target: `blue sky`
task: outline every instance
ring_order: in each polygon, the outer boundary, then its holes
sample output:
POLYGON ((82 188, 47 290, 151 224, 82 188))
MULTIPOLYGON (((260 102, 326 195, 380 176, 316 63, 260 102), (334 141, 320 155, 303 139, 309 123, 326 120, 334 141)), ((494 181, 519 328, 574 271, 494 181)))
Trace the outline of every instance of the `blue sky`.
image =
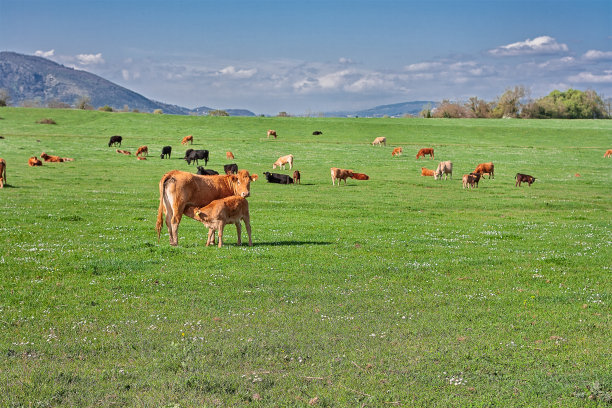
POLYGON ((92 72, 153 99, 186 107, 243 108, 259 113, 273 114, 282 111, 298 114, 367 108, 377 105, 417 100, 464 100, 472 96, 492 100, 509 87, 522 84, 529 89, 532 97, 540 97, 555 89, 592 89, 607 97, 612 96, 612 2, 587 0, 525 1, 505 0, 438 1, 434 0, 408 1, 353 1, 162 0, 0 0, 0 50, 43 56, 62 64, 92 72))

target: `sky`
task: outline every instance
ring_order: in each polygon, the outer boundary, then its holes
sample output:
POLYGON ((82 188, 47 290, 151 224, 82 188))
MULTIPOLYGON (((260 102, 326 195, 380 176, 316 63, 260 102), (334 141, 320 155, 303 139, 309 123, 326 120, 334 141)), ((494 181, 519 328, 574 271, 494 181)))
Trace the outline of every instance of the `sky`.
POLYGON ((379 105, 419 100, 441 100, 464 101, 472 96, 491 101, 509 88, 523 84, 536 99, 556 89, 592 89, 605 97, 612 97, 612 1, 586 0, 467 0, 349 0, 283 0, 0 0, 0 50, 41 56, 70 67, 89 71, 154 100, 191 108, 202 106, 220 109, 239 108, 272 115, 282 111, 297 115, 370 108, 379 105))

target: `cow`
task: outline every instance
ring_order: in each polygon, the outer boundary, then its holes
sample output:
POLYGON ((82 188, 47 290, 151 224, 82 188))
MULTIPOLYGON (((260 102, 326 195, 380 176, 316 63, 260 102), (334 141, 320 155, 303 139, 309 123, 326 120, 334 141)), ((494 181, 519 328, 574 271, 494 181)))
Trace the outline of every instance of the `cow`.
POLYGON ((317 130, 318 131, 313 131, 312 135, 320 135, 324 134, 322 132, 317 130))
POLYGON ((268 137, 273 136, 276 140, 277 136, 277 132, 274 130, 271 129, 267 131, 267 138, 270 138, 268 137))
POLYGON ((517 173, 515 177, 516 180, 515 187, 519 187, 521 186, 521 182, 527 182, 529 186, 530 187, 532 183, 534 183, 536 179, 536 178, 529 175, 518 173, 517 173))
POLYGON ((148 146, 144 145, 146 146, 141 146, 137 149, 136 156, 140 156, 141 154, 147 156, 148 156, 148 146))
POLYGON ((4 184, 5 182, 6 184, 6 162, 4 159, 0 158, 0 188, 3 188, 4 184))
POLYGON ((259 179, 257 174, 250 175, 247 170, 241 170, 235 175, 202 176, 177 170, 173 170, 163 175, 159 183, 160 201, 156 224, 156 230, 159 240, 164 221, 164 215, 169 234, 170 245, 178 246, 178 229, 182 216, 186 215, 191 218, 195 218, 195 208, 205 206, 215 200, 235 195, 245 198, 250 195, 250 182, 259 179))
POLYGON ((434 177, 437 181, 438 179, 442 180, 442 175, 444 175, 445 179, 445 180, 449 177, 446 175, 450 174, 450 178, 452 179, 452 162, 450 161, 443 161, 438 164, 437 168, 434 173, 434 177))
POLYGON ((186 145, 190 141, 193 146, 193 137, 192 135, 188 135, 183 138, 181 142, 182 145, 186 145))
POLYGON ((40 156, 45 162, 63 162, 74 161, 74 159, 65 157, 64 158, 57 156, 48 155, 44 152, 42 152, 40 156))
POLYGON ((369 176, 365 174, 361 173, 353 173, 351 176, 351 178, 358 180, 369 180, 369 176))
POLYGON ((330 168, 331 171, 332 185, 334 185, 336 180, 338 180, 338 187, 340 184, 340 180, 344 180, 346 186, 346 179, 353 176, 353 170, 344 169, 332 167, 333 168, 330 168))
POLYGON ((225 164, 224 167, 224 171, 226 175, 235 174, 238 172, 238 168, 237 164, 233 163, 235 164, 225 164))
POLYGON ((386 147, 386 137, 376 137, 372 143, 373 147, 375 145, 385 145, 386 147))
POLYGON ((219 240, 218 247, 221 248, 223 239, 223 231, 226 224, 235 224, 237 231, 237 245, 241 245, 241 221, 244 221, 248 236, 249 242, 249 246, 252 246, 250 218, 248 205, 248 201, 245 198, 237 196, 230 196, 224 198, 215 200, 203 207, 195 208, 195 219, 201 222, 209 228, 206 246, 214 244, 215 236, 215 231, 218 231, 219 240))
POLYGON ((273 169, 276 169, 277 165, 280 168, 285 169, 285 164, 289 164, 291 170, 292 168, 293 162, 295 157, 291 154, 288 155, 279 157, 275 163, 273 165, 273 169))
POLYGON ((28 165, 31 167, 37 166, 41 166, 44 164, 35 156, 31 157, 30 157, 28 161, 28 165))
POLYGON ((263 172, 264 176, 265 176, 268 183, 287 184, 293 184, 293 180, 290 176, 282 174, 277 173, 263 172))
POLYGON ((226 154, 226 158, 229 160, 234 160, 235 158, 232 152, 231 151, 227 151, 226 154))
POLYGON ((403 148, 401 147, 397 147, 395 148, 394 148, 391 154, 392 157, 396 156, 400 156, 403 152, 403 148))
POLYGON ((172 147, 170 146, 164 146, 162 149, 162 154, 161 152, 160 158, 163 159, 167 156, 167 158, 170 158, 171 156, 172 147))
POLYGON ((473 172, 469 174, 472 176, 473 176, 474 180, 472 187, 474 187, 474 183, 477 188, 478 186, 478 184, 482 174, 478 172, 473 172))
POLYGON ((423 148, 419 150, 416 156, 416 159, 418 159, 421 157, 425 157, 425 155, 430 155, 430 156, 433 161, 434 157, 434 149, 432 148, 423 148))
POLYGON ((122 140, 122 136, 116 135, 115 136, 111 136, 108 145, 108 147, 115 146, 121 146, 122 140))
POLYGON ((147 160, 147 159, 146 157, 136 156, 137 160, 147 160))
POLYGON ((478 164, 475 170, 474 169, 474 173, 482 173, 482 175, 487 174, 489 175, 489 179, 493 178, 494 180, 494 164, 491 162, 487 163, 484 163, 478 164))
POLYGON ((467 175, 463 175, 462 180, 464 190, 467 186, 468 190, 469 188, 473 188, 475 183, 475 176, 471 174, 465 174, 467 175))
POLYGON ((186 160, 188 164, 192 164, 190 163, 195 161, 196 165, 199 164, 198 160, 205 160, 205 165, 206 167, 208 160, 209 162, 209 151, 207 150, 201 150, 187 149, 186 153, 185 154, 184 160, 186 160))
POLYGON ((612 156, 612 149, 609 149, 605 152, 604 157, 605 158, 607 158, 612 156))
POLYGON ((130 154, 132 153, 126 150, 116 149, 116 152, 120 154, 128 155, 132 155, 130 154))
POLYGON ((201 175, 216 175, 220 174, 216 171, 211 169, 205 169, 205 168, 201 166, 197 166, 197 170, 198 169, 196 174, 201 175))
POLYGON ((293 183, 296 184, 301 184, 301 176, 300 172, 296 170, 293 174, 293 183))
POLYGON ((424 176, 434 176, 434 171, 426 168, 424 167, 422 167, 421 170, 421 175, 424 176))

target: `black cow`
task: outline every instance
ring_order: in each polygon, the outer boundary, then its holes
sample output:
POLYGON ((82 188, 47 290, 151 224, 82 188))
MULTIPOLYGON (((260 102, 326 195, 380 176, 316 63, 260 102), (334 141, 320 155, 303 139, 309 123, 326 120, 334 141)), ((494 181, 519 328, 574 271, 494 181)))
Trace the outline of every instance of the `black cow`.
POLYGON ((264 174, 268 182, 268 183, 289 184, 293 184, 293 180, 290 176, 282 174, 265 172, 262 174, 264 174))
POLYGON ((317 130, 318 131, 315 131, 311 134, 314 135, 320 135, 324 134, 322 132, 317 130))
POLYGON ((113 145, 118 146, 116 145, 121 146, 122 138, 122 136, 116 135, 115 136, 111 136, 108 145, 108 147, 111 147, 113 145))
POLYGON ((200 175, 217 175, 220 174, 216 171, 211 169, 205 169, 205 168, 201 166, 197 166, 197 174, 200 175))
POLYGON ((477 188, 478 186, 478 184, 481 177, 482 173, 478 172, 473 172, 469 174, 472 176, 473 176, 473 180, 472 187, 474 187, 474 183, 477 188))
POLYGON ((199 164, 198 160, 205 160, 205 164, 206 166, 209 159, 209 151, 207 150, 201 150, 187 149, 184 159, 186 160, 188 164, 191 164, 191 162, 196 162, 194 163, 199 164))
POLYGON ((529 186, 529 188, 534 181, 535 183, 536 178, 529 175, 518 173, 517 173, 515 177, 516 180, 515 187, 521 185, 521 182, 527 182, 529 186))
POLYGON ((224 170, 226 175, 236 174, 238 172, 238 168, 237 164, 228 164, 224 165, 224 170))
POLYGON ((171 156, 172 147, 170 146, 164 146, 162 149, 162 154, 161 152, 160 158, 163 159, 167 156, 169 159, 171 156))

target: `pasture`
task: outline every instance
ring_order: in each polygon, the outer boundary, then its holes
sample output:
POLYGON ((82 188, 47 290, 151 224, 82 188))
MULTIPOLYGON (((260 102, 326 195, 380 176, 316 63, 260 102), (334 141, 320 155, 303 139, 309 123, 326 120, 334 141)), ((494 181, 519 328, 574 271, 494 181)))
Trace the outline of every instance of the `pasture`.
POLYGON ((98 407, 286 406, 373 407, 398 406, 605 406, 612 398, 611 271, 612 263, 612 160, 602 156, 612 144, 612 121, 182 117, 165 115, 12 108, 0 108, 0 156, 7 161, 7 184, 0 194, 0 406, 21 407, 93 406, 98 407), (159 243, 155 233, 160 177, 170 169, 197 171, 181 159, 187 148, 210 150, 209 168, 222 172, 226 151, 232 151, 239 167, 261 176, 251 186, 250 208, 254 247, 236 246, 235 227, 226 227, 223 248, 205 247, 207 228, 187 217, 180 223, 178 247, 170 247, 165 224, 159 243), (294 169, 301 171, 302 185, 267 184, 263 175, 279 156, 294 154, 294 169), (461 176, 489 160, 495 163, 495 179, 482 179, 478 189, 462 190, 461 176), (331 186, 330 166, 368 174, 371 180, 331 186), (421 167, 435 168, 439 160, 453 161, 453 179, 446 181, 421 176, 421 167), (110 135, 123 135, 122 149, 134 152, 140 145, 149 145, 149 160, 122 155, 107 146, 110 135), (43 152, 76 160, 30 168, 26 160, 43 152), (537 177, 533 186, 514 187, 517 171, 537 177), (436 160, 414 158, 421 147, 434 147, 436 160), (163 145, 172 145, 172 159, 159 159, 163 145), (376 136, 386 136, 387 147, 371 146, 376 136), (193 134, 194 145, 180 146, 182 137, 193 134), (41 118, 53 118, 57 125, 36 124, 41 118), (279 138, 265 138, 267 129, 276 129, 279 138), (391 158, 391 151, 402 145, 403 155, 391 158))

